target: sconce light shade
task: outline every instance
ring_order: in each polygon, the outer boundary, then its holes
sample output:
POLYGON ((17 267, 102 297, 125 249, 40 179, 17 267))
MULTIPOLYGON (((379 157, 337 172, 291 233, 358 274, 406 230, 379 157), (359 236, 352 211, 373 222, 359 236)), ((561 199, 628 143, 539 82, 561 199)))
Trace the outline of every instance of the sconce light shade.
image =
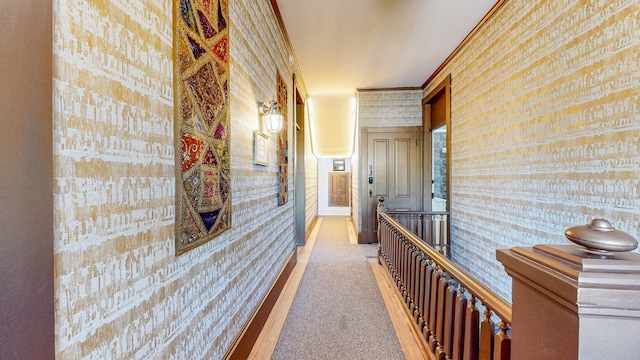
POLYGON ((283 117, 281 113, 278 109, 278 105, 275 100, 271 100, 269 103, 259 102, 259 111, 260 115, 264 120, 265 126, 267 131, 276 133, 281 131, 283 123, 283 117))

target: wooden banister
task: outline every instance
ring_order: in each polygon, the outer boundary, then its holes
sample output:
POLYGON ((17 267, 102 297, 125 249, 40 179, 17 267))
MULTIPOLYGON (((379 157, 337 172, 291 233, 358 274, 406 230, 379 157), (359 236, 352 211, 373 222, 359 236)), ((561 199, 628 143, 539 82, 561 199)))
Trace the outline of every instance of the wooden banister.
MULTIPOLYGON (((416 236, 426 216, 433 216, 434 212, 414 212, 413 218, 409 212, 382 212, 378 214, 379 262, 385 265, 396 284, 397 289, 405 304, 408 315, 414 320, 414 326, 418 332, 422 334, 425 346, 437 359, 509 359, 511 342, 510 338, 511 306, 491 291, 467 274, 445 255, 448 251, 448 243, 443 245, 438 249, 416 236), (485 317, 480 321, 480 309, 475 305, 478 301, 485 317)), ((444 211, 437 216, 448 216, 444 211)), ((440 223, 440 234, 445 225, 440 223)))

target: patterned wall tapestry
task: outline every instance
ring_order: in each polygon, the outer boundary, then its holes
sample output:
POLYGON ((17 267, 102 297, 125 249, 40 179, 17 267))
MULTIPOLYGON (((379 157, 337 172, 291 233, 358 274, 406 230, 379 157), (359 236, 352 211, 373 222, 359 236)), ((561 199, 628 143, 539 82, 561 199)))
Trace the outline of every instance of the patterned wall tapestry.
POLYGON ((228 9, 226 0, 176 0, 176 10, 175 46, 176 52, 176 118, 175 122, 176 134, 176 251, 178 255, 210 240, 231 227, 231 185, 229 151, 229 130, 228 81, 229 73, 228 50, 228 9))
POLYGON ((279 167, 278 174, 279 184, 278 201, 278 205, 283 205, 287 203, 288 199, 288 152, 287 113, 288 105, 287 86, 279 72, 277 74, 277 102, 282 115, 283 115, 283 126, 281 131, 278 136, 278 163, 279 167))

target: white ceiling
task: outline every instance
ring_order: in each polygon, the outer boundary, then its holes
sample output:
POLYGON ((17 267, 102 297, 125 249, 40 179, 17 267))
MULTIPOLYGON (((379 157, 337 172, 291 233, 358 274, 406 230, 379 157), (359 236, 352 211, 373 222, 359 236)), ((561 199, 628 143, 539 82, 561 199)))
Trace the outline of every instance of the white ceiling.
POLYGON ((497 0, 276 0, 291 42, 301 75, 310 96, 348 94, 354 94, 357 88, 367 88, 420 87, 492 8, 497 0))

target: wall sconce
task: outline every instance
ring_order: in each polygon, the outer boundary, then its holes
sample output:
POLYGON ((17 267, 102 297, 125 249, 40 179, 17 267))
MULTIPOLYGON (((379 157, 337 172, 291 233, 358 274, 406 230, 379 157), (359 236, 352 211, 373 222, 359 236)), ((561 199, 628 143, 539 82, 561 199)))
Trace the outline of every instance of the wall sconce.
POLYGON ((280 132, 283 124, 283 117, 281 113, 278 109, 278 104, 275 100, 271 100, 269 103, 259 102, 258 104, 259 112, 260 116, 264 119, 265 126, 268 132, 280 132))

